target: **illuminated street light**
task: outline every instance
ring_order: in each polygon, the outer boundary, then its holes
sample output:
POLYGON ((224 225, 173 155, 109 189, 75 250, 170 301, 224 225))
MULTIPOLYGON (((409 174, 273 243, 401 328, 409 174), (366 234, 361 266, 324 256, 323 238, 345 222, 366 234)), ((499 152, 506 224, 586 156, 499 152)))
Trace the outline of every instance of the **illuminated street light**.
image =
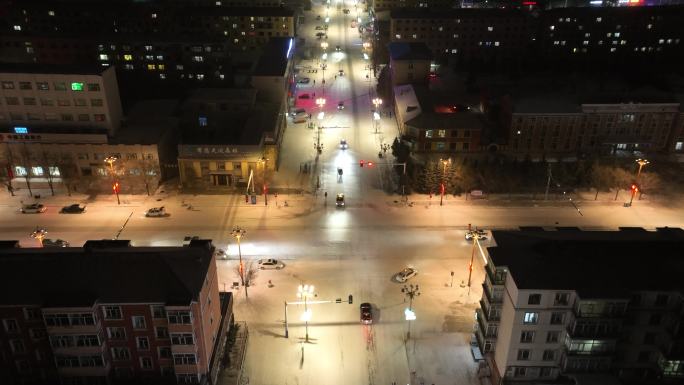
POLYGON ((418 284, 415 285, 412 284, 408 285, 404 285, 400 292, 404 293, 405 297, 409 298, 409 307, 405 309, 404 314, 405 312, 405 318, 407 322, 408 326, 407 335, 407 340, 410 339, 410 331, 411 321, 416 319, 416 315, 412 308, 412 302, 414 298, 421 295, 418 284))
POLYGON ((40 244, 42 248, 43 246, 43 241, 48 232, 45 228, 37 227, 36 228, 30 235, 31 238, 38 239, 38 240, 40 244))
POLYGON ((317 98, 316 100, 316 104, 322 109, 325 104, 326 104, 326 99, 324 98, 317 98))
POLYGON ((381 104, 382 106, 382 99, 378 98, 374 98, 373 100, 372 98, 372 103, 373 103, 376 109, 376 111, 381 104))
POLYGON ((321 48, 325 50, 327 49, 329 44, 327 43, 329 42, 321 42, 321 48))
POLYGON ((238 226, 235 226, 231 232, 231 235, 236 239, 238 244, 239 260, 239 271, 242 285, 245 287, 245 291, 247 297, 247 288, 245 285, 243 263, 241 255, 241 239, 246 233, 246 231, 238 226))
POLYGON ((369 42, 364 42, 363 44, 363 48, 365 49, 369 49, 371 45, 369 42))
POLYGON ((262 157, 262 158, 258 160, 258 162, 262 167, 262 180, 263 192, 265 201, 264 201, 266 206, 268 203, 267 197, 267 193, 266 174, 266 169, 267 163, 269 159, 264 157, 262 157))
POLYGON ((442 181, 440 185, 440 206, 444 205, 443 204, 443 199, 445 191, 446 173, 446 168, 448 164, 451 164, 451 160, 450 158, 448 159, 440 159, 440 161, 443 165, 443 168, 442 181))
POLYGON ((115 175, 113 167, 113 163, 115 163, 118 159, 118 157, 114 156, 109 156, 104 159, 104 162, 108 164, 109 165, 110 173, 113 183, 112 188, 117 198, 117 202, 120 206, 120 201, 119 194, 120 186, 119 182, 115 181, 115 175))
POLYGON ((637 159, 636 162, 637 164, 638 162, 639 166, 636 178, 637 178, 637 182, 639 178, 643 167, 643 166, 648 165, 650 162, 648 160, 639 158, 641 159, 637 159))
POLYGON ((314 290, 314 286, 305 284, 303 285, 299 285, 297 291, 297 298, 303 299, 304 303, 304 312, 301 318, 305 323, 305 341, 309 342, 308 324, 312 316, 311 312, 308 308, 308 298, 315 296, 314 290))

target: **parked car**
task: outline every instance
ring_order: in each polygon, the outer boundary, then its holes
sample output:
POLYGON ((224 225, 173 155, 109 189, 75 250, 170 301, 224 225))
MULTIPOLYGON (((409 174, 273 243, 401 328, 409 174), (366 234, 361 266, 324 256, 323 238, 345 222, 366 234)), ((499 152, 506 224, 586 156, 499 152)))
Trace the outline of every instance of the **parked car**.
POLYGON ((344 76, 344 70, 341 70, 341 68, 338 72, 338 76, 344 76))
POLYGON ((146 213, 145 214, 146 217, 162 217, 167 216, 167 213, 164 206, 160 206, 162 207, 155 207, 148 209, 146 213))
POLYGON ((337 45, 335 50, 337 51, 341 51, 341 47, 338 45, 337 45))
POLYGON ((360 317, 361 323, 366 324, 371 324, 373 320, 372 311, 372 307, 370 303, 361 303, 360 306, 360 317))
POLYGON ((344 149, 342 150, 348 149, 348 147, 349 147, 347 142, 346 139, 341 139, 340 142, 340 149, 344 149))
POLYGON ((308 115, 305 109, 298 109, 294 111, 293 116, 293 122, 296 123, 302 123, 307 121, 308 115))
POLYGON ((397 281, 402 282, 402 283, 407 281, 411 278, 417 275, 417 270, 413 268, 409 267, 408 267, 399 272, 396 277, 397 281))
POLYGON ((192 240, 197 240, 201 238, 198 236, 185 236, 182 245, 184 247, 189 247, 192 240))
POLYGON ((316 20, 321 20, 321 16, 319 15, 317 15, 316 18, 316 20))
POLYGON ((315 27, 315 30, 321 31, 319 30, 324 30, 324 27, 319 25, 315 27))
POLYGON ((297 97, 300 99, 310 99, 310 95, 307 93, 303 93, 305 94, 301 94, 297 97))
POLYGON ((279 270, 283 268, 284 267, 283 263, 275 259, 263 259, 258 261, 259 268, 263 270, 266 269, 274 269, 279 270))
POLYGON ((60 211, 60 213, 76 214, 80 214, 85 212, 86 211, 86 207, 85 205, 77 204, 70 204, 72 205, 64 206, 60 211))
POLYGON ((340 110, 344 109, 345 108, 344 103, 345 102, 342 101, 338 102, 337 109, 340 110))
POLYGON ((325 37, 325 33, 323 32, 317 32, 316 35, 319 39, 323 37, 324 35, 325 37))
POLYGON ((298 84, 308 84, 310 82, 310 78, 306 77, 301 77, 303 78, 299 78, 297 81, 298 84))
POLYGON ((21 212, 24 213, 41 213, 45 212, 47 208, 42 204, 35 203, 37 204, 31 204, 25 205, 21 208, 21 212))
POLYGON ((70 246, 69 242, 66 241, 61 239, 43 239, 42 244, 43 247, 68 247, 70 246))
POLYGON ((348 9, 343 9, 343 13, 345 14, 349 14, 350 12, 350 10, 348 9))
POLYGON ((465 239, 468 241, 472 240, 477 236, 479 240, 487 240, 486 231, 479 229, 477 229, 475 230, 466 231, 465 235, 465 239))

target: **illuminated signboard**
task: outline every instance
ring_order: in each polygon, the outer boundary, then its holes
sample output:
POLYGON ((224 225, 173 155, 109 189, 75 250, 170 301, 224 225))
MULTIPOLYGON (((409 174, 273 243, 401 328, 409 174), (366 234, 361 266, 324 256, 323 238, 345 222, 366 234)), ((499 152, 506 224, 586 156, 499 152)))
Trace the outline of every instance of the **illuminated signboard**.
POLYGON ((14 132, 17 134, 27 134, 28 132, 28 131, 27 127, 19 127, 15 126, 14 128, 14 132))

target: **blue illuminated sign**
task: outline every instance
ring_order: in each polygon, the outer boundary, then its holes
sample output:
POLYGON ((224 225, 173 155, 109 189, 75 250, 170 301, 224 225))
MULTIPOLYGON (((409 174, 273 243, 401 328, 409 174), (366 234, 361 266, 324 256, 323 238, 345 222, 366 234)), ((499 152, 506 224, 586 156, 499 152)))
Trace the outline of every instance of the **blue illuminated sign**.
POLYGON ((14 132, 18 134, 27 134, 28 132, 28 131, 27 127, 19 127, 15 126, 14 128, 14 132))

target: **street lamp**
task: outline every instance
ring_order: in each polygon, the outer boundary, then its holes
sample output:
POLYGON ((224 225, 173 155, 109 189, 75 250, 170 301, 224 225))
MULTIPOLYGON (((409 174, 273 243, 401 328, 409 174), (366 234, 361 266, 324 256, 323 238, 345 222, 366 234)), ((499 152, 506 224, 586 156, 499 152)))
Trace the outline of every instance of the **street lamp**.
POLYGON ((639 178, 643 167, 643 166, 648 165, 650 162, 648 160, 639 158, 641 159, 637 159, 636 162, 637 164, 638 162, 639 166, 636 178, 637 178, 637 182, 639 178))
POLYGON ((448 159, 440 159, 440 161, 443 165, 443 170, 442 181, 440 185, 440 206, 444 205, 443 204, 443 198, 445 191, 446 173, 446 169, 447 165, 451 163, 451 159, 450 158, 448 159))
POLYGON ((325 50, 327 49, 329 45, 328 42, 324 42, 326 41, 322 42, 321 43, 321 47, 324 51, 325 50))
POLYGON ((120 187, 119 183, 115 180, 115 176, 113 167, 113 163, 117 161, 119 157, 113 156, 109 156, 104 159, 104 162, 108 164, 110 169, 110 174, 112 178, 113 184, 113 190, 117 198, 117 202, 120 206, 120 202, 119 193, 120 187))
POLYGON ((364 42, 363 44, 363 48, 367 50, 368 49, 369 49, 371 44, 368 42, 364 42))
POLYGON ((266 173, 266 169, 267 161, 270 159, 263 157, 262 158, 258 160, 258 162, 262 167, 262 181, 265 204, 266 205, 268 204, 267 199, 267 194, 266 173))
POLYGON ((38 240, 40 244, 42 248, 43 246, 43 241, 48 232, 45 228, 37 227, 36 228, 30 235, 31 238, 38 239, 38 240))
POLYGON ((305 284, 300 286, 299 284, 297 292, 297 297, 304 300, 304 312, 301 319, 305 321, 305 341, 309 343, 308 323, 311 318, 311 313, 308 308, 308 298, 314 296, 315 296, 314 291, 314 286, 305 284))
POLYGON ((247 290, 245 285, 244 274, 243 263, 241 255, 241 239, 246 233, 246 231, 238 226, 235 226, 231 232, 231 235, 236 239, 238 244, 239 260, 239 269, 241 281, 242 285, 244 286, 247 293, 247 290))
POLYGON ((402 293, 404 293, 405 297, 409 298, 409 307, 405 311, 405 317, 408 323, 407 340, 410 339, 410 329, 411 321, 416 319, 415 314, 412 308, 412 302, 415 297, 420 296, 419 286, 411 284, 409 285, 405 285, 401 290, 402 293))

